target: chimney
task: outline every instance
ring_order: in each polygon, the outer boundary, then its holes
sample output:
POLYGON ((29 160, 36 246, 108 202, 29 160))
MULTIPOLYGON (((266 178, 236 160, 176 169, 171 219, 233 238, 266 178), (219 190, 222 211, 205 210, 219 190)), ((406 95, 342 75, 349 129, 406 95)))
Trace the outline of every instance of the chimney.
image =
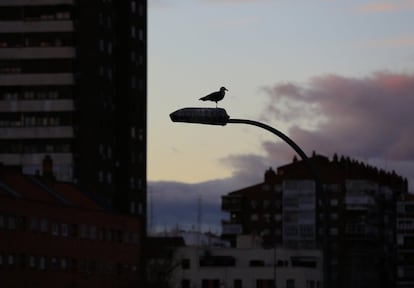
POLYGON ((53 161, 50 155, 46 155, 43 160, 43 164, 42 162, 43 168, 43 176, 50 179, 54 179, 53 168, 53 161))

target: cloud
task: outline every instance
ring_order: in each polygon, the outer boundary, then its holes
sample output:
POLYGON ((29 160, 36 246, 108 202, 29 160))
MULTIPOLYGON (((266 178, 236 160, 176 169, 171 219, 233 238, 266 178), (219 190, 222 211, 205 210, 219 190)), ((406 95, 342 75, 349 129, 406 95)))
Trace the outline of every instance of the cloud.
MULTIPOLYGON (((336 153, 354 158, 374 166, 390 171, 394 170, 398 174, 407 178, 411 192, 414 180, 414 114, 411 108, 414 104, 414 75, 385 72, 379 72, 363 78, 354 78, 335 75, 327 75, 313 78, 306 84, 280 83, 266 89, 269 102, 264 114, 268 113, 270 121, 282 121, 290 127, 287 133, 308 155, 313 151, 327 156, 331 156, 336 153), (320 124, 311 129, 297 123, 306 123, 312 121, 320 124), (287 102, 281 110, 278 104, 287 102)), ((264 142, 263 147, 270 159, 289 161, 293 155, 292 150, 286 143, 278 142, 264 142)))
POLYGON ((148 218, 150 229, 158 231, 178 225, 181 228, 189 230, 197 227, 199 217, 200 216, 203 231, 210 230, 219 233, 221 220, 229 217, 222 213, 220 208, 221 200, 221 196, 238 189, 251 185, 251 181, 258 183, 262 181, 261 175, 264 171, 256 172, 256 180, 249 178, 244 178, 239 175, 230 178, 218 179, 194 184, 166 181, 156 181, 148 183, 148 218), (199 214, 199 205, 201 209, 199 214))
POLYGON ((241 183, 245 183, 249 185, 260 183, 263 180, 261 172, 266 170, 270 166, 272 166, 276 163, 268 163, 269 161, 266 157, 257 155, 247 154, 249 155, 230 155, 222 159, 220 159, 220 163, 233 169, 233 178, 238 179, 237 182, 241 183))
MULTIPOLYGON (((386 158, 393 161, 414 160, 414 115, 411 108, 414 104, 414 75, 397 74, 381 72, 365 78, 349 78, 336 75, 329 75, 313 78, 306 87, 292 83, 277 84, 272 88, 267 90, 269 94, 269 105, 266 112, 269 113, 273 112, 273 120, 286 120, 291 123, 290 135, 308 149, 323 149, 329 153, 339 152, 361 157, 375 157, 386 158), (309 117, 313 114, 312 118, 320 118, 319 125, 314 132, 295 126, 293 122, 315 121, 309 117), (280 102, 286 102, 291 104, 284 106, 284 110, 277 108, 280 102)), ((269 144, 265 142, 265 147, 269 149, 269 144)))
POLYGON ((383 2, 381 3, 375 3, 363 4, 357 7, 357 10, 362 12, 371 13, 380 13, 392 11, 397 10, 398 6, 394 3, 387 2, 383 2))
POLYGON ((377 48, 379 45, 389 47, 397 47, 410 46, 414 46, 414 36, 412 35, 401 35, 401 36, 386 38, 379 41, 376 41, 376 43, 373 43, 377 48))
POLYGON ((412 0, 397 0, 395 1, 373 2, 364 4, 360 4, 354 7, 354 10, 358 11, 358 12, 374 14, 381 13, 394 12, 407 11, 407 9, 413 9, 414 7, 414 1, 412 0))

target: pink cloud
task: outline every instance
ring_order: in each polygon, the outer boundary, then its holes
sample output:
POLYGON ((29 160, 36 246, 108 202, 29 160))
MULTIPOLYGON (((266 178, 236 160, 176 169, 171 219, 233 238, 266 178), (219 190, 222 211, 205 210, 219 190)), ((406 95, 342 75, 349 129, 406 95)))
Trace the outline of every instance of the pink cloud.
POLYGON ((364 4, 357 7, 357 10, 362 12, 371 13, 380 13, 392 11, 396 10, 400 7, 395 4, 396 3, 385 2, 381 2, 383 3, 374 3, 364 4))
MULTIPOLYGON (((335 75, 329 75, 312 78, 306 88, 295 84, 277 84, 272 89, 268 89, 270 102, 265 113, 278 121, 284 121, 291 124, 289 135, 308 153, 313 150, 328 154, 339 153, 357 157, 381 158, 395 161, 414 160, 414 114, 411 109, 414 105, 414 75, 396 74, 383 72, 364 78, 352 78, 335 75), (299 127, 294 124, 313 120, 323 114, 324 119, 314 132, 299 127), (293 103, 292 105, 283 105, 284 109, 277 108, 279 104, 284 102, 293 103)), ((270 155, 276 153, 280 155, 281 151, 287 152, 289 148, 281 142, 280 148, 271 143, 265 143, 264 146, 270 155)))
POLYGON ((405 11, 408 9, 413 9, 414 7, 414 1, 412 0, 395 0, 395 1, 373 2, 365 4, 361 4, 354 7, 354 10, 364 13, 382 13, 400 11, 405 11))

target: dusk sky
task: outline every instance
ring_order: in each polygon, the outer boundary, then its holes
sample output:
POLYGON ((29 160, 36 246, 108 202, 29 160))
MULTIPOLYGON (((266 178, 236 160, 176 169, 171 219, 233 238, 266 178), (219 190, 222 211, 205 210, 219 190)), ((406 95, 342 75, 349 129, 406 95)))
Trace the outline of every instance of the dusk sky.
MULTIPOLYGON (((202 197, 206 212, 215 210, 222 194, 261 182, 265 169, 289 163, 295 154, 290 147, 270 133, 259 128, 232 124, 223 127, 190 124, 172 123, 168 117, 171 112, 184 107, 216 107, 214 102, 200 102, 199 98, 224 86, 229 90, 218 106, 224 108, 232 118, 244 118, 264 122, 282 131, 290 137, 309 155, 312 151, 331 157, 335 152, 396 173, 409 179, 410 192, 414 190, 414 0, 375 1, 297 0, 149 0, 148 41, 148 175, 150 194, 155 212, 168 209, 162 205, 173 199, 182 206, 195 204, 195 199, 202 197)), ((160 225, 167 225, 168 219, 157 213, 153 221, 160 225)))

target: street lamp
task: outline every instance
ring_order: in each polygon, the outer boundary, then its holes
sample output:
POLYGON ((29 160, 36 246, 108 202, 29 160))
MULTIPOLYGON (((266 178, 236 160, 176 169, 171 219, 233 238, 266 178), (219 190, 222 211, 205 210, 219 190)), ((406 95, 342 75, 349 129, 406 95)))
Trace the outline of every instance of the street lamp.
POLYGON ((322 194, 322 188, 319 176, 311 162, 301 148, 292 140, 282 132, 270 126, 260 122, 246 119, 231 119, 224 108, 198 108, 192 107, 190 108, 182 108, 170 114, 170 117, 173 122, 178 122, 198 124, 217 125, 225 126, 225 125, 230 123, 239 124, 246 124, 256 126, 264 129, 274 134, 283 140, 296 151, 304 162, 315 182, 316 190, 317 194, 322 198, 324 230, 323 231, 323 272, 324 286, 325 288, 329 287, 330 273, 330 268, 329 261, 330 257, 329 228, 328 200, 326 193, 322 194))

